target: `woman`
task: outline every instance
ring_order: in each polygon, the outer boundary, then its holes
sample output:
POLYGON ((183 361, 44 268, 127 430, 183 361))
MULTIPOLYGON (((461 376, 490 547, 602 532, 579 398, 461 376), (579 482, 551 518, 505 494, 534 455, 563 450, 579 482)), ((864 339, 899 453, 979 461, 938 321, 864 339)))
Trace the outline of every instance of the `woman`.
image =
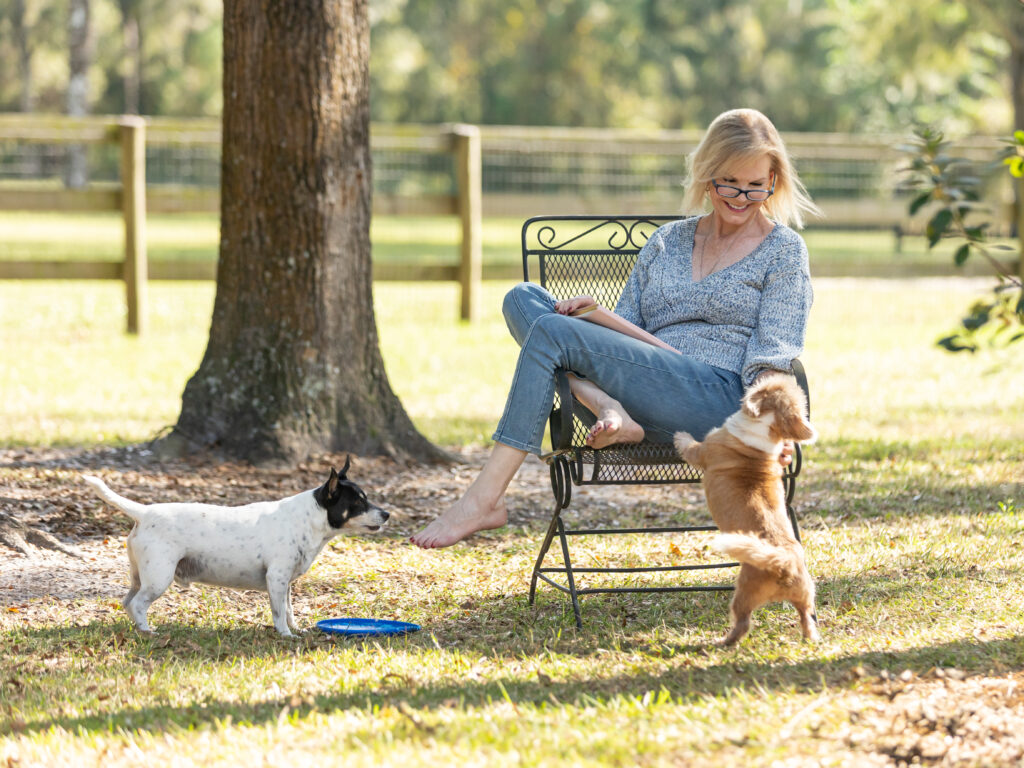
POLYGON ((584 296, 558 302, 538 284, 520 283, 505 297, 504 312, 509 329, 522 348, 505 409, 493 438, 496 444, 482 471, 460 500, 410 540, 424 548, 448 546, 477 531, 499 527, 507 522, 504 491, 529 452, 538 455, 553 394, 555 368, 568 369, 574 395, 597 417, 587 442, 598 449, 617 442, 670 441, 676 431, 687 431, 699 440, 736 410, 745 389, 767 371, 790 372, 791 360, 800 355, 812 299, 806 245, 791 227, 802 227, 802 214, 817 212, 797 177, 780 136, 768 118, 754 109, 729 110, 716 118, 692 156, 684 207, 695 212, 710 203, 711 212, 667 224, 655 231, 641 251, 615 312, 673 347, 667 350, 569 315, 594 300, 584 296))

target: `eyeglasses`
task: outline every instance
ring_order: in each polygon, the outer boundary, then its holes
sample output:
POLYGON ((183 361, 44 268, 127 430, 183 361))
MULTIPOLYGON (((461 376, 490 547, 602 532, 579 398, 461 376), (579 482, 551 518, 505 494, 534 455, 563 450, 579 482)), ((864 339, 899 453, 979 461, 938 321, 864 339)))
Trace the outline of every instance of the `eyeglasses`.
POLYGON ((729 199, 737 198, 741 195, 745 195, 748 200, 754 202, 760 202, 766 200, 774 194, 775 180, 774 174, 772 180, 772 185, 770 189, 743 189, 733 186, 720 184, 712 178, 711 182, 720 196, 729 199))

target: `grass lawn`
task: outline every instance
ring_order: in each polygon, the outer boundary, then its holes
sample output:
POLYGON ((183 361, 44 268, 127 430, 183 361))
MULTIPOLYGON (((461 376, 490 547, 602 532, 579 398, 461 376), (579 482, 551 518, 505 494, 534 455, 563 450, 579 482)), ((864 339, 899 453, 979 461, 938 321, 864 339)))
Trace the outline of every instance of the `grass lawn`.
MULTIPOLYGON (((120 261, 123 257, 123 222, 117 213, 73 214, 0 211, 0 260, 97 260, 120 261)), ((812 272, 821 275, 901 275, 954 273, 952 247, 942 246, 928 252, 923 237, 906 236, 898 253, 894 234, 888 231, 848 232, 809 230, 804 233, 811 254, 812 272)), ((374 217, 372 223, 373 259, 381 263, 428 265, 457 263, 460 233, 458 221, 453 217, 374 217)), ((150 261, 215 261, 217 253, 220 226, 214 214, 151 214, 147 220, 147 250, 150 261)), ((482 245, 484 264, 516 267, 520 263, 520 219, 489 218, 483 221, 482 245)), ((975 259, 966 264, 967 274, 987 274, 986 268, 975 259)))
MULTIPOLYGON (((536 606, 526 604, 529 571, 543 528, 547 494, 542 467, 514 483, 509 502, 515 523, 447 550, 424 552, 405 545, 409 519, 381 537, 336 539, 294 590, 301 623, 342 615, 403 618, 425 627, 418 635, 377 641, 334 640, 315 634, 294 643, 269 632, 266 599, 211 588, 169 593, 150 610, 157 637, 136 636, 112 597, 0 602, 0 764, 225 765, 564 765, 1017 765, 1024 752, 1024 577, 1024 358, 1020 347, 970 357, 949 355, 933 346, 985 281, 820 279, 804 359, 811 379, 812 417, 822 439, 809 450, 797 501, 811 571, 818 582, 822 643, 802 644, 791 607, 762 608, 750 636, 732 651, 710 645, 727 627, 727 598, 720 595, 596 596, 584 600, 584 630, 577 631, 563 599, 543 587, 536 606)), ((0 282, 0 431, 10 446, 123 444, 147 440, 176 417, 181 389, 203 353, 213 295, 212 284, 152 283, 152 334, 140 340, 123 336, 123 297, 116 283, 0 282)), ((443 445, 482 445, 500 413, 516 354, 496 309, 506 284, 486 284, 486 317, 474 327, 456 322, 454 286, 377 283, 374 297, 389 380, 420 429, 443 445), (413 320, 400 310, 414 294, 423 311, 413 320)), ((573 512, 585 520, 701 517, 705 511, 697 493, 668 488, 575 494, 573 512)), ((469 482, 473 466, 442 470, 430 483, 395 466, 374 486, 385 502, 431 497, 439 507, 469 482)), ((11 462, 0 463, 0 496, 26 498, 45 509, 50 484, 73 485, 75 467, 11 462)), ((609 563, 626 553, 649 562, 707 556, 706 541, 629 537, 595 546, 583 559, 609 563)), ((122 556, 120 533, 88 542, 94 555, 122 556)), ((251 488, 272 487, 281 478, 234 468, 251 488)))

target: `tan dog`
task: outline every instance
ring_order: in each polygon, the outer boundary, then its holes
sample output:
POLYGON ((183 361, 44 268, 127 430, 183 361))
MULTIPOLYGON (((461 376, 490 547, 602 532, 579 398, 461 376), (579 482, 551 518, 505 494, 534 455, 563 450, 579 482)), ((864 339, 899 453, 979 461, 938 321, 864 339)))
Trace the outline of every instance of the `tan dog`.
POLYGON ((806 398, 793 378, 780 374, 764 377, 748 390, 742 401, 741 410, 729 417, 723 426, 711 431, 701 443, 682 431, 675 436, 675 445, 685 462, 703 470, 705 494, 713 520, 723 534, 717 536, 712 546, 742 562, 731 606, 733 627, 720 644, 729 647, 748 633, 752 611, 769 602, 790 601, 799 613, 804 639, 819 640, 814 607, 815 587, 805 564, 803 548, 796 539, 787 513, 779 460, 785 441, 812 441, 817 434, 806 418, 806 398))

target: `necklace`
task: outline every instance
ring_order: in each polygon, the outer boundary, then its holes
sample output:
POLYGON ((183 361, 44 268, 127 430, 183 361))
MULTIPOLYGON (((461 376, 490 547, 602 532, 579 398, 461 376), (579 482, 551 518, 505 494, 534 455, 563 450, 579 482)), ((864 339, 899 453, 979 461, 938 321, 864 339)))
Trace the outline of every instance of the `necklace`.
POLYGON ((697 277, 698 281, 703 279, 714 273, 718 268, 719 263, 727 256, 736 244, 742 240, 746 229, 746 225, 728 237, 723 236, 719 240, 725 244, 714 257, 709 268, 705 269, 705 253, 707 249, 707 245, 712 236, 710 232, 704 236, 700 243, 697 259, 697 277))

